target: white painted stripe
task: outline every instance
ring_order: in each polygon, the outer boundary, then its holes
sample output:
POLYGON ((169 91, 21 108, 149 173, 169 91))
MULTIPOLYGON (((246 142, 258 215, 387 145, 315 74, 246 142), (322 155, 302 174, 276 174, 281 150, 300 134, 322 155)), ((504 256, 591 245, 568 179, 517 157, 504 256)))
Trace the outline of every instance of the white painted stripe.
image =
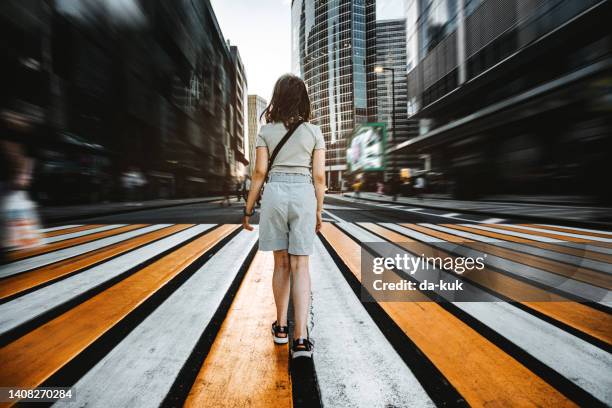
POLYGON ((370 317, 319 240, 315 240, 315 253, 311 256, 312 294, 312 320, 309 332, 315 343, 314 362, 323 406, 332 407, 365 407, 386 406, 401 407, 405 406, 430 407, 435 406, 418 381, 370 317))
POLYGON ((33 269, 76 256, 133 238, 154 231, 170 226, 171 224, 158 224, 130 231, 120 234, 75 246, 58 250, 52 252, 10 263, 6 265, 0 266, 0 278, 5 277, 33 269))
POLYGON ((467 232, 444 227, 440 225, 428 223, 419 223, 419 225, 425 227, 447 233, 456 235, 464 238, 484 242, 491 243, 506 242, 499 239, 497 239, 479 235, 467 232))
POLYGON ((592 229, 582 228, 557 225, 547 224, 541 224, 541 225, 550 227, 565 228, 566 228, 578 231, 595 233, 608 234, 612 235, 612 231, 608 231, 592 229))
POLYGON ((83 226, 83 224, 73 224, 71 225, 65 225, 47 228, 41 229, 40 232, 43 233, 52 232, 61 230, 66 229, 83 226))
POLYGON ((404 208, 404 211, 419 211, 423 210, 423 208, 404 208))
MULTIPOLYGON (((203 332, 207 327, 251 249, 257 240, 258 233, 243 230, 229 242, 178 289, 74 385, 78 390, 78 401, 81 406, 94 407, 127 407, 142 408, 160 406, 184 364, 192 352, 203 332)), ((71 403, 55 403, 57 407, 71 407, 71 403)))
MULTIPOLYGON (((425 242, 445 242, 445 241, 435 237, 430 236, 420 232, 407 227, 402 227, 402 234, 412 238, 418 240, 425 242)), ((396 230, 395 228, 400 226, 393 223, 380 223, 381 226, 394 230, 396 230)))
POLYGON ((482 221, 483 223, 492 224, 500 223, 505 221, 505 219, 499 218, 491 218, 487 219, 484 219, 486 220, 482 221))
POLYGON ((469 224, 463 224, 461 225, 488 231, 513 236, 529 239, 542 242, 553 243, 560 243, 565 241, 550 238, 546 237, 537 236, 532 234, 524 233, 501 229, 485 226, 469 224))
POLYGON ((455 213, 448 213, 440 215, 443 217, 447 217, 451 218, 459 215, 461 214, 455 213))
MULTIPOLYGON (((612 377, 608 375, 612 370, 612 355, 601 349, 585 341, 510 304, 499 301, 488 301, 486 302, 453 302, 453 304, 478 320, 537 359, 608 405, 612 403, 612 377), (561 360, 558 356, 565 356, 561 360)), ((499 299, 465 281, 464 288, 484 299, 488 298, 499 299)), ((432 278, 435 271, 418 271, 412 276, 420 282, 423 277, 432 278)), ((435 275, 436 279, 450 274, 444 271, 439 271, 440 276, 435 275)), ((356 235, 350 234, 362 242, 366 242, 356 235)), ((490 264, 492 256, 486 261, 490 264)), ((606 300, 611 301, 612 297, 606 300)))
POLYGON ((341 218, 324 209, 323 212, 328 215, 333 219, 338 222, 346 222, 341 218))
MULTIPOLYGON (((492 245, 541 257, 574 265, 581 268, 587 268, 606 273, 612 273, 612 264, 588 259, 581 257, 562 253, 540 248, 534 246, 518 243, 502 241, 466 232, 432 224, 426 224, 424 223, 420 225, 443 232, 463 237, 469 239, 488 243, 492 245)), ((520 257, 519 253, 516 257, 520 257)))
POLYGON ((526 230, 530 231, 541 232, 558 235, 576 238, 594 241, 604 242, 608 243, 612 243, 612 239, 610 239, 585 235, 576 234, 564 232, 556 231, 552 231, 545 229, 535 227, 520 225, 510 225, 517 228, 526 230))
MULTIPOLYGON (((493 255, 487 253, 486 265, 500 269, 510 274, 526 278, 533 281, 555 288, 563 292, 572 294, 587 300, 602 304, 612 301, 612 292, 602 288, 566 277, 549 272, 510 260, 493 255)), ((452 251, 461 256, 480 256, 474 254, 480 252, 458 245, 452 245, 452 251)), ((402 234, 409 235, 413 232, 401 226, 392 224, 382 224, 402 234)), ((449 252, 449 247, 443 243, 430 241, 431 245, 449 252)))
POLYGON ((47 311, 66 303, 83 293, 102 284, 107 281, 139 265, 162 252, 167 250, 202 232, 212 228, 213 224, 204 224, 193 227, 135 250, 65 279, 59 281, 29 294, 0 305, 0 334, 17 327, 33 319, 47 311))
POLYGON ((79 237, 109 230, 125 226, 126 224, 114 224, 110 225, 106 225, 99 227, 82 231, 75 232, 46 238, 45 239, 46 244, 50 244, 56 242, 79 237))

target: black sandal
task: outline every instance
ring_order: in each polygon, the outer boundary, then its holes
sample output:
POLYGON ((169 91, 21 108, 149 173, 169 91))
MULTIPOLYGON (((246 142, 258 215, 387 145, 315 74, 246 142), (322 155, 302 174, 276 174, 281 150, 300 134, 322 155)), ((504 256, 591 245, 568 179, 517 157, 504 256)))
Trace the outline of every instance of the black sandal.
POLYGON ((292 359, 300 357, 312 358, 314 346, 310 339, 299 338, 293 340, 293 346, 291 350, 291 355, 292 359))
POLYGON ((287 344, 288 342, 288 326, 281 326, 277 325, 277 321, 275 321, 272 325, 272 331, 273 339, 276 344, 287 344), (280 335, 285 335, 283 336, 280 335))

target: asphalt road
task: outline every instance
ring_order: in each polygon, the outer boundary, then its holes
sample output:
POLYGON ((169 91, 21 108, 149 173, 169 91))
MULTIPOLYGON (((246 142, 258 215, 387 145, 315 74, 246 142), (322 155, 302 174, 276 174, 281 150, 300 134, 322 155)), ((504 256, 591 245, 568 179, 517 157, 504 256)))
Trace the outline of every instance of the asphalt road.
MULTIPOLYGON (((350 198, 341 198, 337 196, 326 196, 324 210, 324 219, 328 221, 369 222, 437 223, 484 222, 492 218, 484 215, 463 214, 442 210, 421 208, 402 204, 392 205, 376 203, 363 200, 354 200, 350 198)), ((172 207, 138 211, 127 213, 75 220, 73 222, 83 222, 100 224, 119 223, 213 223, 234 224, 241 223, 244 201, 237 202, 234 198, 230 206, 221 206, 219 202, 191 204, 172 207)), ((498 220, 508 223, 522 222, 520 219, 512 219, 504 218, 498 220)), ((256 225, 259 221, 259 215, 257 214, 250 220, 256 225)))

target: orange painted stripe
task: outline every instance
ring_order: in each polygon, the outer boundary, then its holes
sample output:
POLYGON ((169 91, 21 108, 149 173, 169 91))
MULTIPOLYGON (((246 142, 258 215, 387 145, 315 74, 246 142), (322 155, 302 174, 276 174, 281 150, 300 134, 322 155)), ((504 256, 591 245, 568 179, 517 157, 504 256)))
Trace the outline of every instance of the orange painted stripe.
POLYGON ((19 388, 33 388, 38 386, 79 354, 172 279, 178 275, 225 237, 238 227, 234 225, 224 225, 189 243, 124 279, 118 283, 54 319, 46 323, 0 349, 0 384, 7 384, 19 388))
POLYGON ((292 389, 288 364, 288 345, 274 345, 270 332, 270 325, 275 319, 276 313, 271 284, 273 268, 273 257, 271 252, 258 252, 254 258, 207 357, 192 387, 184 407, 292 407, 292 389))
MULTIPOLYGON (((521 303, 545 315, 609 344, 612 344, 612 315, 592 308, 580 303, 574 302, 556 294, 551 293, 527 283, 486 268, 481 271, 475 270, 463 275, 466 278, 513 300, 521 303), (533 302, 525 302, 520 299, 548 299, 547 301, 533 302)), ((411 250, 415 250, 428 256, 455 256, 437 248, 432 248, 427 243, 404 245, 405 239, 404 235, 387 229, 375 224, 359 224, 388 240, 399 244, 411 250)), ((439 239, 455 242, 455 236, 420 226, 416 226, 415 230, 439 239)), ((481 252, 483 247, 471 246, 481 252)), ((465 240, 463 246, 470 246, 465 240)))
POLYGON ((545 229, 553 231, 563 232, 582 235, 589 236, 612 239, 612 233, 602 233, 578 230, 567 227, 560 227, 547 225, 533 224, 519 224, 524 226, 528 226, 545 229))
POLYGON ((90 252, 36 269, 9 277, 3 280, 0 286, 0 300, 50 281, 111 258, 117 255, 125 253, 133 249, 152 241, 186 229, 194 224, 188 225, 183 224, 172 226, 158 230, 121 242, 90 252))
POLYGON ((495 228, 527 234, 555 239, 564 241, 568 242, 587 243, 590 245, 598 246, 602 247, 611 248, 612 244, 590 240, 582 238, 569 237, 564 235, 528 230, 523 229, 512 226, 496 224, 481 224, 479 225, 495 228))
MULTIPOLYGON (((523 253, 485 243, 471 243, 467 241, 455 241, 451 241, 461 243, 465 246, 516 262, 563 276, 607 289, 612 291, 612 275, 596 271, 536 256, 531 254, 523 253)), ((412 224, 401 224, 402 226, 419 231, 423 233, 437 238, 446 237, 450 239, 455 239, 452 235, 446 234, 435 230, 412 224)))
POLYGON ((38 255, 73 246, 106 237, 130 231, 147 226, 147 224, 134 224, 92 234, 74 238, 56 242, 38 247, 34 248, 14 251, 8 254, 9 259, 13 261, 33 256, 38 255))
POLYGON ((503 240, 511 242, 526 244, 532 246, 557 252, 600 261, 610 263, 612 263, 612 256, 600 253, 574 248, 566 247, 554 244, 542 242, 514 236, 488 231, 455 224, 441 224, 442 226, 453 229, 469 232, 474 234, 503 240))
MULTIPOLYGON (((389 316, 417 346, 466 400, 471 406, 576 406, 554 388, 463 322, 434 302, 378 302, 389 316)), ((324 222, 322 233, 354 275, 360 280, 360 246, 334 226, 324 222)))
POLYGON ((85 225, 59 230, 48 232, 43 234, 44 237, 48 238, 62 235, 77 232, 88 230, 96 228, 101 227, 104 225, 102 224, 95 224, 91 225, 85 225))

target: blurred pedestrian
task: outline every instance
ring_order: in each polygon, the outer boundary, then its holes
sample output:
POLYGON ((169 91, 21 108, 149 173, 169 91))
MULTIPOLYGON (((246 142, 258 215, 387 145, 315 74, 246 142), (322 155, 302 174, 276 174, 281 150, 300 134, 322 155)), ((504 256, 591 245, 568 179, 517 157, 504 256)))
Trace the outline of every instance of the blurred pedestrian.
POLYGON ((231 187, 231 182, 229 179, 225 179, 223 183, 223 195, 224 197, 220 205, 223 206, 227 203, 228 207, 231 206, 231 196, 230 198, 231 193, 232 185, 231 187))
POLYGON ((384 194, 384 183, 381 181, 377 181, 377 193, 379 196, 383 196, 384 194))
POLYGON ((423 194, 426 187, 426 185, 425 178, 421 175, 420 175, 416 178, 414 187, 415 193, 415 197, 416 197, 420 200, 424 199, 423 198, 423 194))
POLYGON ((357 179, 353 184, 354 195, 353 196, 354 198, 359 199, 360 197, 360 192, 362 185, 362 184, 361 180, 357 179))
POLYGON ((238 204, 241 200, 241 199, 243 192, 243 184, 239 179, 236 183, 235 188, 235 192, 238 204))
POLYGON ((397 199, 400 193, 401 185, 401 181, 397 174, 396 174, 392 176, 391 185, 391 192, 393 199, 393 201, 397 201, 397 199))
POLYGON ((243 184, 243 198, 246 204, 251 185, 251 181, 250 176, 247 175, 244 179, 243 184))

